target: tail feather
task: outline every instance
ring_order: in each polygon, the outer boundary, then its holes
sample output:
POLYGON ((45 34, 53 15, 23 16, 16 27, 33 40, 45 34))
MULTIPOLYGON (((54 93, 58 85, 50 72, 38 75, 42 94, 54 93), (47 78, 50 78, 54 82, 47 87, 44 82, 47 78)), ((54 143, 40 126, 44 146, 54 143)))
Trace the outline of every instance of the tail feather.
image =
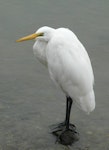
POLYGON ((93 89, 91 92, 86 95, 81 97, 77 100, 77 104, 80 108, 81 109, 85 112, 89 114, 91 112, 95 109, 95 97, 93 89))

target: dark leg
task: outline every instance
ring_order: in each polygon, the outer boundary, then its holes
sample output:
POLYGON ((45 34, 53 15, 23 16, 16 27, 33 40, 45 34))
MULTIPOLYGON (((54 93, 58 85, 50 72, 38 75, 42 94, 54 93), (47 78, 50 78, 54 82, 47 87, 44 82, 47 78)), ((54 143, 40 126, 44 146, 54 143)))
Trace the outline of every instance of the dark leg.
POLYGON ((66 129, 69 129, 70 115, 72 104, 72 99, 69 97, 67 97, 66 110, 66 117, 65 121, 66 129))
POLYGON ((72 102, 73 102, 71 98, 66 96, 66 117, 65 117, 65 121, 61 123, 57 124, 51 126, 51 130, 52 130, 52 132, 54 135, 57 135, 57 133, 58 131, 62 131, 63 129, 68 128, 72 129, 72 130, 76 130, 76 128, 74 124, 71 124, 69 121, 70 120, 70 112, 71 112, 72 102), (67 126, 67 127, 66 127, 67 126), (69 127, 68 127, 69 126, 69 127))
POLYGON ((64 122, 57 125, 54 125, 54 129, 53 127, 52 132, 55 136, 59 137, 57 139, 58 143, 59 142, 62 144, 67 145, 71 145, 73 142, 78 140, 79 138, 77 131, 76 133, 76 129, 75 125, 71 124, 70 121, 70 114, 73 100, 72 102, 72 99, 70 97, 66 97, 67 101, 66 99, 66 117, 64 122))

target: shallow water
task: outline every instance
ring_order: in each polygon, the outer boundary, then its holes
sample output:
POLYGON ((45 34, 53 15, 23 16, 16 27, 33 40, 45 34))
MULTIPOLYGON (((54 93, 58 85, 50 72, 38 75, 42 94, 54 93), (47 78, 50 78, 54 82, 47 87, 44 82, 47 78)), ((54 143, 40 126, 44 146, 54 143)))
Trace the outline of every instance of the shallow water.
POLYGON ((55 150, 68 149, 68 148, 59 144, 55 144, 55 138, 49 132, 49 125, 58 122, 63 121, 65 113, 65 98, 63 93, 52 84, 47 71, 33 56, 32 49, 33 42, 16 43, 15 40, 22 36, 32 33, 40 27, 46 25, 54 27, 67 27, 74 31, 86 48, 91 58, 95 76, 95 85, 96 103, 97 103, 95 111, 88 116, 79 110, 74 106, 72 109, 71 121, 76 125, 80 135, 80 140, 72 145, 69 149, 74 150, 109 150, 109 33, 109 0, 94 0, 90 1, 84 0, 57 0, 53 1, 45 0, 44 1, 38 0, 1 0, 0 3, 0 150, 55 150))

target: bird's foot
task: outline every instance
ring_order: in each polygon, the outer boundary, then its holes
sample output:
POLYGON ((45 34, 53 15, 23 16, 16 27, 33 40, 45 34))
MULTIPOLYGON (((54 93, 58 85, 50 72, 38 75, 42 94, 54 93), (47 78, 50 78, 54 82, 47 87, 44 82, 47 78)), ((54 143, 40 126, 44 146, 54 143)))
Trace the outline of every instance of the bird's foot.
POLYGON ((56 142, 60 142, 58 143, 65 145, 70 145, 79 140, 79 134, 76 130, 76 129, 75 125, 74 125, 70 123, 69 125, 69 129, 66 129, 66 125, 64 121, 63 123, 52 125, 51 129, 51 133, 57 137, 57 138, 56 142))
MULTIPOLYGON (((59 133, 63 131, 63 129, 64 131, 66 127, 66 123, 65 122, 61 122, 63 123, 55 124, 50 126, 51 130, 51 133, 57 136, 58 134, 59 136, 59 133)), ((76 126, 75 125, 70 123, 69 125, 69 129, 73 130, 74 132, 76 130, 76 126)))

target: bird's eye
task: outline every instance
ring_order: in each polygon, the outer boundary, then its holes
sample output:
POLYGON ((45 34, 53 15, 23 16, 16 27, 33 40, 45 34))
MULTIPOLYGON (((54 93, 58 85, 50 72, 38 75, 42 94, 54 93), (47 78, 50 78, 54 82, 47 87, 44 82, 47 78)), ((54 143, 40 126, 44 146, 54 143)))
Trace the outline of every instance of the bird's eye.
POLYGON ((43 36, 45 34, 42 32, 38 34, 40 35, 38 36, 43 36))

